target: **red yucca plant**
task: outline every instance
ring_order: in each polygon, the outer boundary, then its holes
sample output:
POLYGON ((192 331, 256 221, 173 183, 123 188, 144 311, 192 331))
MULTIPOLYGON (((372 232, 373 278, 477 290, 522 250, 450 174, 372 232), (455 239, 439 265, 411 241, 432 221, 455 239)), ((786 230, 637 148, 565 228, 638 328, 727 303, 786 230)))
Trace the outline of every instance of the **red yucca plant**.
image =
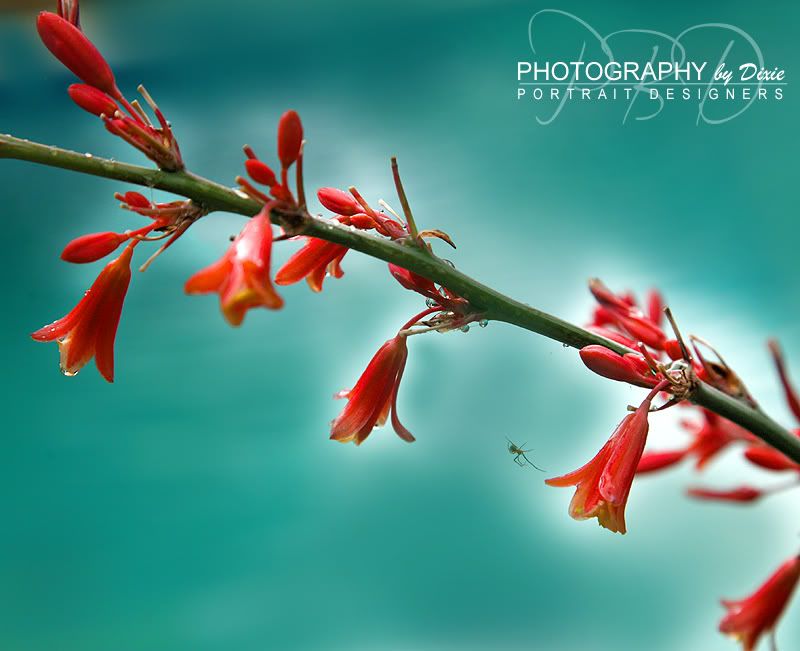
MULTIPOLYGON (((75 375, 93 358, 102 377, 113 382, 115 337, 131 275, 132 258, 139 247, 159 243, 140 268, 141 272, 203 216, 220 209, 250 218, 219 259, 186 280, 187 294, 218 293, 222 315, 232 326, 240 326, 251 308, 283 309, 285 300, 276 290, 305 280, 314 292, 322 291, 326 277, 343 278, 343 258, 353 249, 388 262, 389 276, 405 290, 418 294, 425 307, 402 323, 373 357, 351 388, 336 395, 347 402, 331 426, 330 439, 359 445, 388 420, 401 440, 416 440, 397 415, 398 394, 409 354, 409 338, 420 334, 463 330, 497 319, 576 347, 584 366, 601 377, 647 390, 638 407, 620 406, 621 421, 591 461, 571 472, 545 481, 550 486, 575 488, 568 512, 575 520, 595 519, 610 532, 626 533, 625 507, 639 475, 654 473, 690 461, 703 470, 722 450, 739 447, 746 463, 790 479, 769 489, 748 485, 688 488, 693 499, 744 504, 800 485, 800 430, 785 430, 761 410, 743 381, 710 345, 696 336, 683 337, 660 293, 652 290, 642 304, 630 292, 616 293, 595 279, 588 285, 596 304, 586 326, 581 328, 511 299, 466 276, 436 254, 431 243, 437 239, 455 248, 451 236, 437 229, 418 229, 394 158, 390 166, 400 208, 398 213, 381 200, 376 208, 355 189, 319 188, 316 199, 330 213, 326 219, 309 214, 303 178, 305 131, 299 115, 290 109, 278 120, 276 157, 262 160, 249 145, 244 148, 244 175, 236 177, 237 188, 229 188, 188 173, 173 129, 144 87, 138 89, 152 115, 137 100, 129 101, 118 86, 112 68, 80 28, 78 0, 62 0, 54 13, 42 12, 37 19, 38 34, 49 51, 81 81, 67 88, 73 103, 98 118, 108 132, 135 147, 156 164, 157 170, 121 164, 0 135, 0 157, 19 159, 158 188, 183 197, 167 203, 154 203, 133 190, 114 194, 124 209, 147 219, 146 224, 131 230, 85 234, 67 244, 61 258, 69 263, 86 264, 106 258, 123 246, 121 253, 106 265, 75 307, 63 317, 33 333, 33 340, 58 343, 63 374, 75 375), (651 416, 679 404, 687 408, 681 426, 689 436, 683 448, 651 450, 648 439, 651 416), (270 264, 274 244, 298 240, 302 245, 274 275, 270 264)), ((800 578, 796 541, 788 541, 787 560, 746 599, 722 602, 727 611, 718 627, 741 641, 744 651, 753 650, 763 634, 773 631, 800 578)), ((777 342, 769 345, 783 395, 800 426, 800 401, 777 342)), ((527 451, 511 443, 516 462, 525 465, 527 451)))

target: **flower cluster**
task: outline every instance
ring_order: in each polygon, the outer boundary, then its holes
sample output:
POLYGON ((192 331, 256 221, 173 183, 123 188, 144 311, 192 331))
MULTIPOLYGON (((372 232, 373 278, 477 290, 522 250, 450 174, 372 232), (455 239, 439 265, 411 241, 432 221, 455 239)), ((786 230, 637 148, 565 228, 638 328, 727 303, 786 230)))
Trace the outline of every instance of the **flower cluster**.
MULTIPOLYGON (((722 489, 695 487, 688 489, 688 495, 697 499, 749 503, 769 494, 800 486, 800 465, 738 425, 708 410, 697 408, 699 419, 683 418, 680 425, 691 437, 684 446, 667 450, 644 450, 648 433, 648 413, 676 404, 686 405, 698 383, 704 382, 749 405, 757 404, 739 378, 711 346, 698 337, 690 337, 691 351, 678 330, 659 292, 650 292, 643 310, 631 293, 616 294, 594 279, 589 287, 598 303, 588 329, 609 340, 609 345, 591 345, 580 350, 580 357, 588 368, 602 377, 650 389, 642 404, 623 420, 597 455, 583 467, 566 475, 545 481, 552 486, 576 486, 576 491, 569 508, 570 515, 577 519, 597 518, 601 525, 615 532, 626 533, 624 509, 635 476, 649 474, 674 466, 687 459, 693 459, 697 470, 702 470, 723 451, 734 445, 742 447, 744 458, 752 465, 771 472, 791 475, 790 481, 766 489, 745 485, 722 489), (664 312, 669 316, 676 338, 669 338, 661 327, 664 312), (653 409, 650 404, 660 392, 669 399, 660 407, 653 409), (710 350, 715 358, 710 358, 703 350, 710 350)), ((800 577, 800 560, 796 556, 782 565, 752 596, 740 601, 723 601, 728 613, 720 623, 720 630, 739 639, 746 651, 752 651, 761 635, 773 629, 800 577)), ((776 342, 770 342, 770 349, 789 408, 800 424, 800 398, 790 379, 782 353, 776 342)))
POLYGON ((153 112, 158 125, 153 123, 138 101, 129 102, 119 89, 112 69, 95 46, 80 29, 78 0, 59 1, 57 13, 41 12, 37 20, 38 33, 43 43, 59 61, 84 83, 69 86, 68 92, 73 101, 82 109, 101 118, 109 132, 121 138, 143 153, 165 171, 181 171, 184 166, 177 140, 168 121, 143 86, 139 86, 138 90, 153 112))
MULTIPOLYGON (((747 430, 709 410, 691 406, 701 387, 712 387, 753 410, 759 407, 745 385, 716 350, 700 337, 683 338, 660 293, 652 290, 641 305, 631 293, 614 293, 598 280, 591 280, 589 289, 597 302, 587 329, 597 335, 595 344, 583 347, 578 354, 586 367, 601 377, 647 389, 639 406, 631 407, 595 456, 579 469, 545 481, 550 486, 575 488, 568 513, 577 520, 596 518, 602 527, 625 535, 627 528, 625 510, 635 479, 692 460, 697 470, 703 470, 725 450, 739 446, 748 464, 791 480, 765 489, 745 484, 728 488, 691 487, 687 494, 698 499, 744 504, 800 484, 800 465, 747 430), (649 450, 650 414, 678 405, 696 410, 680 424, 689 437, 685 445, 665 450, 649 450), (665 314, 673 332, 665 331, 665 314)), ((394 158, 391 168, 402 216, 381 199, 377 210, 355 189, 320 188, 315 195, 329 215, 319 220, 308 214, 303 176, 304 130, 299 114, 289 109, 278 119, 275 168, 257 156, 250 146, 243 147, 245 175, 236 177, 238 195, 254 201, 253 214, 217 261, 193 274, 183 286, 187 294, 218 294, 221 313, 230 326, 241 326, 250 308, 282 309, 284 301, 275 289, 305 281, 313 292, 322 292, 326 277, 343 278, 342 263, 353 237, 318 238, 320 227, 340 233, 362 231, 412 250, 424 260, 438 262, 429 239, 437 238, 456 248, 450 236, 439 230, 418 230, 394 158), (274 242, 301 239, 302 245, 273 275, 271 267, 274 242)), ((65 262, 89 264, 123 251, 105 266, 79 302, 65 316, 31 334, 35 341, 58 342, 62 373, 73 376, 93 358, 102 378, 114 381, 114 343, 129 285, 134 249, 144 242, 162 242, 140 268, 142 272, 209 210, 191 199, 157 203, 137 192, 115 193, 122 208, 149 221, 133 230, 111 230, 83 235, 69 242, 60 255, 65 262)), ((467 331, 472 323, 486 324, 485 313, 443 284, 390 262, 388 273, 401 287, 422 297, 426 308, 408 319, 376 352, 352 388, 334 395, 347 403, 331 424, 330 439, 361 445, 374 429, 390 421, 395 433, 407 443, 416 440, 397 414, 398 393, 408 358, 408 338, 428 332, 467 331)), ((119 88, 111 67, 81 29, 78 0, 58 0, 56 13, 41 12, 36 23, 43 44, 82 82, 68 86, 69 97, 82 109, 101 118, 106 129, 139 150, 174 179, 189 180, 177 141, 170 124, 142 85, 138 90, 156 118, 152 121, 138 100, 129 103, 119 88)), ((800 557, 795 556, 783 563, 749 598, 722 602, 727 611, 718 628, 742 641, 744 651, 752 651, 763 634, 773 631, 800 578, 800 557)), ((800 425, 800 396, 791 381, 779 345, 770 341, 770 349, 787 404, 800 425)), ((510 443, 509 450, 518 457, 527 452, 510 443)), ((454 275, 441 274, 445 281, 457 285, 454 275)))

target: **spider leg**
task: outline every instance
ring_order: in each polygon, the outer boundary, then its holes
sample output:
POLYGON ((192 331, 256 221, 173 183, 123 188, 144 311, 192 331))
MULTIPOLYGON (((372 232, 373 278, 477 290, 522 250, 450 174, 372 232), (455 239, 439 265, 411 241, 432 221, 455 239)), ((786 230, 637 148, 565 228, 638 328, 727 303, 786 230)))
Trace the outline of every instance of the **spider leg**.
POLYGON ((522 456, 529 465, 540 471, 545 472, 540 468, 530 461, 524 453, 523 452, 522 456))

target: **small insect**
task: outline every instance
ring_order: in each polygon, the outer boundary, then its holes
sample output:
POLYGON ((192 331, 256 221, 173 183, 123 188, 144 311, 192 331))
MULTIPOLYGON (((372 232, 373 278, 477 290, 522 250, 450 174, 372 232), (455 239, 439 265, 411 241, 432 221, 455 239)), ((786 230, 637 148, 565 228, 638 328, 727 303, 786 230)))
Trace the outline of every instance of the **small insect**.
POLYGON ((522 444, 522 446, 518 446, 509 439, 505 438, 508 442, 508 450, 510 454, 514 455, 514 462, 521 467, 528 465, 538 470, 542 471, 542 469, 535 465, 525 454, 532 451, 529 449, 524 449, 525 443, 522 444))

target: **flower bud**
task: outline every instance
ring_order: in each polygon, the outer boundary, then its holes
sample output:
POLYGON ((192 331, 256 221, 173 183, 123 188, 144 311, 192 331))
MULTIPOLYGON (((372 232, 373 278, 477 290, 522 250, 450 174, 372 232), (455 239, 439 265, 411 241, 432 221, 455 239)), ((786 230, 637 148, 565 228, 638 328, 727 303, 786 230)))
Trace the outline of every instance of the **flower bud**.
POLYGON ((82 264, 96 261, 110 254, 129 238, 125 235, 112 232, 103 232, 84 235, 73 240, 63 250, 61 256, 62 260, 72 263, 82 264))
POLYGON ((122 195, 124 202, 128 204, 130 207, 135 208, 148 209, 152 207, 151 202, 142 194, 134 191, 130 191, 122 195))
POLYGON ((37 21, 37 28, 42 42, 61 63, 87 84, 114 97, 118 94, 115 79, 111 68, 90 40, 75 26, 54 13, 40 12, 37 21))
POLYGON ((271 168, 261 161, 256 159, 249 159, 245 161, 245 165, 248 175, 255 181, 260 184, 271 187, 277 184, 277 180, 275 174, 271 168))
POLYGON ((582 361, 588 368, 597 374, 616 381, 627 382, 638 386, 649 387, 656 385, 657 379, 649 373, 649 368, 643 358, 634 354, 621 355, 600 345, 590 345, 581 349, 579 353, 582 361))
POLYGON ((296 161, 299 156, 302 144, 303 136, 303 130, 301 121, 299 116, 294 110, 289 110, 282 115, 279 121, 278 128, 278 155, 283 168, 288 168, 296 161))
POLYGON ((337 214, 349 216, 355 215, 362 212, 362 208, 351 194, 335 188, 327 187, 321 188, 317 191, 317 196, 321 204, 327 209, 337 214))
POLYGON ((99 117, 104 115, 110 117, 114 116, 119 109, 118 105, 107 95, 93 87, 85 84, 73 84, 68 88, 68 92, 72 100, 82 109, 99 117))

